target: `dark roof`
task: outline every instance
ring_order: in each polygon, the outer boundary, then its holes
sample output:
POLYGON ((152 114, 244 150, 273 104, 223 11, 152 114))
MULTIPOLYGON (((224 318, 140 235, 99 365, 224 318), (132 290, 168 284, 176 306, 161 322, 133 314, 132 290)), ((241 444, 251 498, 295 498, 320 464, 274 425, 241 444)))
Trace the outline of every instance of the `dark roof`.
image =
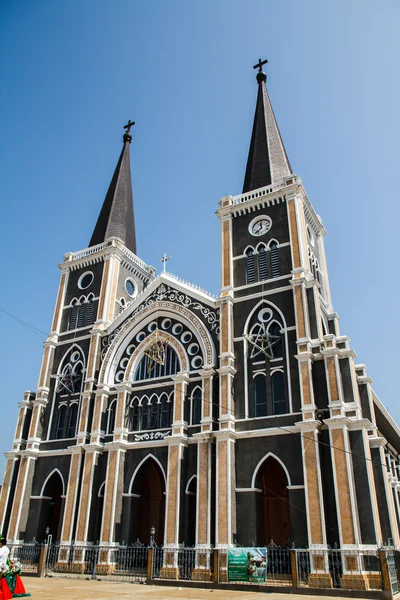
POLYGON ((88 247, 101 243, 112 236, 120 237, 130 250, 136 254, 136 240, 130 165, 130 149, 131 135, 126 133, 124 136, 124 145, 108 190, 88 247))
POLYGON ((291 167, 280 134, 269 98, 266 86, 266 75, 262 71, 257 73, 258 93, 251 140, 243 189, 244 193, 275 183, 292 173, 291 167))

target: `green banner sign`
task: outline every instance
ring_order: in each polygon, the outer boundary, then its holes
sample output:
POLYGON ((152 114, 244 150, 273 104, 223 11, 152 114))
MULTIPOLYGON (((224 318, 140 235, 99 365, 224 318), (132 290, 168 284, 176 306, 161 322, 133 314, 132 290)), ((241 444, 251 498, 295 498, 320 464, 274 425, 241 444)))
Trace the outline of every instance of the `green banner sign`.
POLYGON ((266 583, 267 559, 267 552, 266 548, 260 548, 250 547, 248 548, 243 547, 239 548, 232 548, 228 550, 228 581, 234 581, 266 583))

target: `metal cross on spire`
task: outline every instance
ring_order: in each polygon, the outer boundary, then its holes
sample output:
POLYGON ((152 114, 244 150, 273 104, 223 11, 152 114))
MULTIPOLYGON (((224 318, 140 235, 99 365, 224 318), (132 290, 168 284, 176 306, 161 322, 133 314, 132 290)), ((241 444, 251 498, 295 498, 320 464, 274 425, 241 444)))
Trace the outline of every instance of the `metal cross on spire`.
POLYGON ((258 67, 259 72, 262 72, 262 67, 263 65, 268 63, 268 61, 266 58, 263 62, 260 57, 259 60, 257 64, 252 67, 255 69, 257 69, 258 67))
POLYGON ((129 119, 128 123, 122 127, 125 129, 126 129, 126 133, 129 134, 130 134, 130 131, 131 127, 135 125, 135 122, 134 122, 129 119))
POLYGON ((158 261, 163 263, 163 272, 166 272, 166 264, 168 260, 172 258, 171 256, 167 256, 165 252, 162 258, 158 261))

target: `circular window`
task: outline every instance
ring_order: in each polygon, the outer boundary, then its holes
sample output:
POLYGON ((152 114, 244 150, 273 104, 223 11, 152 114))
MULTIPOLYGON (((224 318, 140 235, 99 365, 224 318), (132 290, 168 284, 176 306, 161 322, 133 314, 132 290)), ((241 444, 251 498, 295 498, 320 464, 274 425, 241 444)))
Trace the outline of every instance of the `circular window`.
POLYGON ((135 346, 136 345, 132 344, 130 345, 129 345, 126 351, 128 355, 129 356, 133 354, 135 347, 135 346))
POLYGON ((145 332, 141 332, 137 334, 136 339, 138 342, 142 342, 145 338, 146 336, 145 332))
POLYGON ((178 335, 182 332, 183 328, 183 326, 179 323, 178 323, 174 325, 172 330, 173 334, 178 335))
POLYGON ((194 369, 198 369, 202 367, 203 363, 203 360, 201 356, 197 356, 191 360, 191 365, 194 369))
POLYGON ((92 283, 94 278, 94 274, 92 272, 88 271, 88 272, 83 273, 80 277, 78 281, 78 287, 81 289, 85 289, 89 287, 92 283))
POLYGON ((161 324, 161 327, 165 330, 169 329, 171 325, 171 320, 168 318, 167 318, 163 320, 161 324))
POLYGON ((307 224, 306 228, 307 232, 307 236, 309 241, 313 246, 314 244, 314 236, 311 228, 309 224, 307 224))
POLYGON ((122 371, 118 371, 116 374, 115 379, 117 383, 122 382, 124 376, 124 372, 122 371))
POLYGON ((80 357, 80 353, 78 351, 74 351, 76 352, 73 352, 71 356, 71 360, 72 362, 76 362, 79 358, 80 357))
POLYGON ((120 366, 123 370, 124 369, 128 366, 129 360, 128 358, 125 358, 121 360, 120 366))
POLYGON ((272 317, 272 310, 268 308, 263 308, 265 309, 260 310, 258 314, 258 317, 259 321, 264 322, 265 322, 269 321, 272 317))
POLYGON ((130 297, 134 297, 136 293, 136 287, 135 282, 131 279, 127 279, 125 283, 125 287, 126 291, 130 297))
POLYGON ((188 351, 189 355, 193 356, 196 355, 199 350, 199 348, 198 344, 194 343, 189 346, 188 351))
POLYGON ((150 323, 147 328, 149 332, 152 332, 156 330, 157 326, 157 322, 155 321, 154 321, 150 323))
POLYGON ((186 333, 185 331, 181 337, 181 340, 183 343, 187 343, 191 341, 192 337, 192 334, 190 332, 186 331, 186 333))

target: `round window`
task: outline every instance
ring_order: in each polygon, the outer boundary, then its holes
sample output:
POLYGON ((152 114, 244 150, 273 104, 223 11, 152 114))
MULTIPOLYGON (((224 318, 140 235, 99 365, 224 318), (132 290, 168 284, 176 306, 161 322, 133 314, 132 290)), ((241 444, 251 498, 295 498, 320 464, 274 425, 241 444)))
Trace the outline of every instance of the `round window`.
POLYGON ((191 360, 191 366, 194 368, 192 369, 197 369, 201 368, 203 364, 203 360, 201 356, 197 356, 191 360))
POLYGON ((258 314, 258 318, 260 320, 258 321, 265 322, 269 321, 272 317, 273 314, 271 309, 267 308, 263 308, 265 309, 260 310, 258 314))
POLYGON ((125 283, 125 287, 126 291, 130 297, 134 297, 136 292, 136 286, 133 280, 131 279, 127 279, 125 283))
POLYGON ((78 287, 81 289, 85 289, 89 287, 92 284, 94 277, 93 273, 89 271, 90 272, 86 272, 81 275, 78 281, 78 287))

